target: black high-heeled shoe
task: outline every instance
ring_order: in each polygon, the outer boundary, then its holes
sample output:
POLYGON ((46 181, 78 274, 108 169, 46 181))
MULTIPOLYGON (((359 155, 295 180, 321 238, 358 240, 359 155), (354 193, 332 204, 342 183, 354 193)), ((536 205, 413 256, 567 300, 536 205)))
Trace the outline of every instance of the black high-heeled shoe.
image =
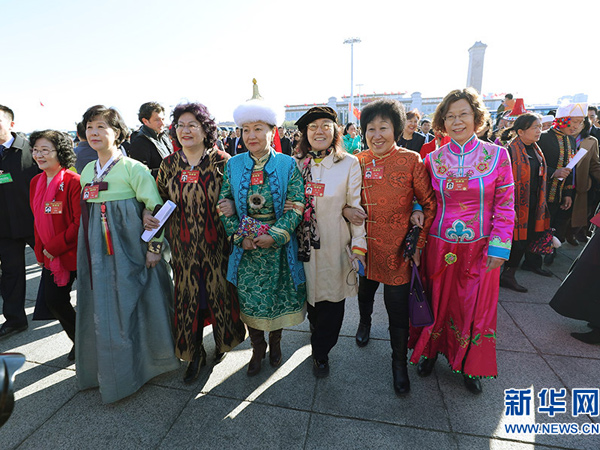
POLYGON ((422 357, 419 362, 417 368, 417 372, 419 376, 424 377, 429 376, 432 372, 436 362, 438 356, 431 358, 426 358, 422 357))
POLYGON ((356 334, 355 339, 355 340, 358 347, 362 347, 366 346, 369 342, 370 338, 370 332, 371 326, 360 323, 359 324, 356 334))
POLYGON ((206 352, 202 346, 197 354, 189 364, 185 373, 183 380, 185 384, 190 384, 194 382, 198 377, 200 373, 201 368, 206 365, 206 352))
POLYGON ((463 374, 465 387, 472 393, 476 395, 478 395, 482 393, 482 386, 480 380, 477 378, 472 378, 466 375, 464 375, 463 374))

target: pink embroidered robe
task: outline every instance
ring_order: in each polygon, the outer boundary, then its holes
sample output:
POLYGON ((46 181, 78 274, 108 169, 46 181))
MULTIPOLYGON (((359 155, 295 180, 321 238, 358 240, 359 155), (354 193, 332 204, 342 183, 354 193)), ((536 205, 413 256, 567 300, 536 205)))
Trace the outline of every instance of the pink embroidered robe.
POLYGON ((427 328, 411 328, 409 346, 414 349, 410 362, 417 363, 422 355, 429 358, 441 353, 446 356, 453 370, 475 377, 491 377, 497 375, 496 354, 496 326, 500 268, 486 273, 487 256, 509 259, 514 222, 514 187, 512 170, 508 153, 505 148, 478 140, 474 135, 463 147, 453 141, 427 155, 425 163, 430 174, 438 205, 436 217, 430 229, 421 271, 435 318, 435 323, 427 328))

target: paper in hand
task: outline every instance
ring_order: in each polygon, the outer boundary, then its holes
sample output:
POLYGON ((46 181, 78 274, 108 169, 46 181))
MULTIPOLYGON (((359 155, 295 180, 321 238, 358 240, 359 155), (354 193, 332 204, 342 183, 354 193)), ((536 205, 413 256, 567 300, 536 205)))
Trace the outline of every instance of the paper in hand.
POLYGON ((155 218, 159 220, 160 224, 159 228, 144 231, 141 237, 144 242, 149 242, 163 226, 172 213, 176 208, 176 204, 168 199, 167 201, 160 209, 156 214, 155 218))
MULTIPOLYGON (((569 162, 566 167, 567 168, 573 170, 573 169, 580 160, 587 154, 588 150, 583 148, 580 148, 580 149, 569 162)), ((557 178, 562 182, 563 178, 557 178)))

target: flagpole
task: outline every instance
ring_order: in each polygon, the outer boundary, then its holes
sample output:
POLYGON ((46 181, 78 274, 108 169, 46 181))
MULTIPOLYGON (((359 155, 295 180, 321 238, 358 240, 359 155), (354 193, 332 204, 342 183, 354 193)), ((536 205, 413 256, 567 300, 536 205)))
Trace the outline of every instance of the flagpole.
POLYGON ((358 88, 359 104, 358 108, 360 112, 362 104, 361 99, 361 88, 363 85, 362 83, 356 85, 358 88))

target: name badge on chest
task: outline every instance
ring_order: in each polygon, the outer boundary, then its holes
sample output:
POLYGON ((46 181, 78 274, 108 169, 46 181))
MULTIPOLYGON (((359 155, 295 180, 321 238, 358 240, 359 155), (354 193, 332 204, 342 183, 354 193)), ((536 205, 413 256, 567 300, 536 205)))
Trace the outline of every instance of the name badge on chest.
POLYGON ((0 172, 0 184, 2 184, 9 183, 13 181, 12 177, 10 173, 5 173, 1 171, 0 172))
POLYGON ((371 168, 367 168, 365 171, 365 179, 370 179, 379 180, 383 179, 383 175, 384 169, 383 167, 375 167, 371 168))
POLYGON ((251 185, 262 185, 264 182, 264 176, 262 171, 256 171, 258 172, 253 172, 251 176, 251 185))
POLYGON ((197 183, 199 179, 199 171, 195 170, 183 170, 181 176, 181 182, 184 183, 197 183))
POLYGON ((465 176, 466 177, 448 177, 446 180, 446 190, 451 191, 467 191, 468 187, 469 177, 465 176))
POLYGON ((53 215, 58 214, 62 214, 63 208, 63 202, 61 201, 54 201, 52 202, 47 202, 46 201, 44 210, 45 214, 51 214, 53 215))
POLYGON ((99 186, 97 185, 89 185, 91 186, 86 186, 84 187, 83 196, 83 200, 87 200, 94 199, 98 198, 99 194, 99 186))
POLYGON ((305 191, 305 195, 310 196, 323 197, 324 194, 325 184, 321 183, 316 183, 310 182, 306 184, 305 191))

